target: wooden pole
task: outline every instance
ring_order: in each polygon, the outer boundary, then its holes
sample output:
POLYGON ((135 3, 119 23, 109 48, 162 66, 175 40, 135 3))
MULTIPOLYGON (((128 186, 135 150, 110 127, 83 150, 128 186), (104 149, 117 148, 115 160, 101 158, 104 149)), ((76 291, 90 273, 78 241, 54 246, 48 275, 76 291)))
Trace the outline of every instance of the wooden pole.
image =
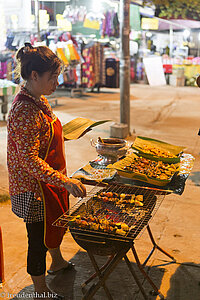
POLYGON ((128 125, 128 132, 130 132, 130 56, 129 45, 130 23, 130 0, 120 0, 120 32, 121 42, 120 51, 121 55, 120 62, 120 122, 128 125))
POLYGON ((40 31, 40 27, 39 12, 39 8, 40 10, 39 4, 39 0, 35 0, 35 16, 36 28, 38 37, 38 41, 41 41, 40 31))

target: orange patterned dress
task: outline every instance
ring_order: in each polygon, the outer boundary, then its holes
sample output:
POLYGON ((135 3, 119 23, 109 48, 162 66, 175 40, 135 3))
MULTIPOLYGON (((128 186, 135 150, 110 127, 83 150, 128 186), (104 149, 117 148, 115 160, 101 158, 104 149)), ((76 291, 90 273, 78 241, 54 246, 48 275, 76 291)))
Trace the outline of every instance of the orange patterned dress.
POLYGON ((13 206, 18 206, 22 212, 17 215, 24 218, 30 209, 24 209, 25 202, 28 206, 36 207, 38 210, 38 205, 42 208, 41 201, 37 201, 33 206, 33 201, 41 200, 41 189, 37 181, 42 181, 58 187, 63 188, 65 183, 68 181, 68 177, 50 167, 48 163, 44 161, 45 154, 48 146, 51 133, 51 128, 48 116, 54 119, 56 118, 47 100, 43 95, 39 100, 28 94, 26 90, 22 88, 15 98, 9 113, 8 120, 8 134, 7 157, 7 161, 9 177, 9 190, 13 206), (29 199, 27 204, 26 202, 27 195, 29 199))

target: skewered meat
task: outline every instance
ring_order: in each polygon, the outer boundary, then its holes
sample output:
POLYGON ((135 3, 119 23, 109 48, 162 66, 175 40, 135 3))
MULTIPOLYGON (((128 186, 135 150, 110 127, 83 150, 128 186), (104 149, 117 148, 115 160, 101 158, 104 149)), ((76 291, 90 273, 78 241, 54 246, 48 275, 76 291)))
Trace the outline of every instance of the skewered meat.
POLYGON ((147 214, 150 214, 146 206, 145 208, 145 202, 143 194, 136 194, 120 193, 104 191, 98 192, 85 203, 81 205, 81 209, 78 209, 74 212, 79 214, 75 215, 66 216, 66 218, 69 218, 68 224, 70 228, 76 228, 86 230, 96 231, 105 233, 110 234, 114 234, 124 236, 128 235, 131 229, 132 229, 136 226, 137 222, 147 214))
POLYGON ((110 233, 114 233, 122 235, 126 235, 129 230, 129 226, 126 224, 122 222, 118 223, 115 223, 106 219, 99 219, 96 217, 95 219, 93 216, 81 217, 79 214, 69 221, 69 226, 73 228, 74 227, 85 229, 100 231, 110 233))
POLYGON ((178 169, 177 165, 165 163, 161 161, 153 161, 149 159, 142 157, 134 157, 133 161, 123 167, 123 170, 128 171, 134 173, 140 173, 152 178, 155 178, 163 180, 167 180, 171 178, 178 169))

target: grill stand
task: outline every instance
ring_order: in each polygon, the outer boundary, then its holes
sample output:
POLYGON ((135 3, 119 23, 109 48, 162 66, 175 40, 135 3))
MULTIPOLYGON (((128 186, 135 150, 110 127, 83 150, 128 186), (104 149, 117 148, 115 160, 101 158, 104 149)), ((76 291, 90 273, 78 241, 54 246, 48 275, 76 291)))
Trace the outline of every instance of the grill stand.
POLYGON ((155 241, 152 233, 148 224, 147 227, 146 227, 151 241, 153 245, 153 247, 147 258, 142 265, 144 267, 147 263, 150 258, 156 249, 157 249, 164 254, 170 258, 171 258, 174 263, 176 262, 176 259, 167 252, 157 245, 155 241))
POLYGON ((85 292, 83 298, 81 299, 85 300, 89 300, 92 299, 92 298, 101 286, 103 287, 109 300, 114 300, 105 284, 106 280, 113 271, 119 262, 124 258, 131 273, 135 280, 135 281, 139 288, 145 300, 148 300, 148 298, 131 264, 126 254, 129 250, 131 248, 127 248, 129 249, 119 251, 118 253, 111 257, 109 257, 105 265, 101 268, 99 268, 92 252, 88 250, 87 252, 96 272, 96 273, 91 276, 82 286, 82 291, 84 292, 84 289, 86 285, 87 284, 93 279, 98 276, 99 280, 94 284, 85 292))
MULTIPOLYGON (((154 215, 164 198, 169 192, 156 189, 134 186, 122 186, 117 184, 112 186, 110 185, 104 189, 100 186, 95 187, 87 198, 79 201, 71 210, 64 214, 57 220, 55 221, 54 225, 66 228, 68 225, 68 216, 79 214, 86 208, 89 202, 97 193, 103 189, 104 192, 113 192, 138 195, 142 194, 144 198, 144 207, 148 210, 148 214, 138 219, 136 228, 130 237, 108 236, 108 233, 96 232, 83 228, 71 228, 70 231, 73 237, 80 247, 86 250, 93 266, 96 272, 82 284, 83 300, 91 300, 101 286, 104 290, 108 299, 111 300, 113 299, 106 285, 106 280, 121 260, 124 259, 135 281, 145 300, 149 299, 131 264, 127 256, 127 252, 131 249, 135 259, 136 264, 144 278, 147 280, 153 289, 153 293, 159 296, 160 299, 164 299, 162 294, 144 269, 145 266, 156 249, 157 249, 170 258, 174 262, 177 260, 156 244, 152 233, 148 224, 149 221, 154 215), (141 264, 138 255, 134 246, 134 240, 137 236, 146 227, 153 247, 147 257, 143 264, 141 264), (99 268, 95 259, 94 255, 107 256, 108 258, 107 262, 100 268, 99 268), (87 284, 97 277, 99 277, 92 286, 86 290, 87 284)), ((93 203, 91 202, 91 208, 98 212, 98 208, 92 207, 93 203)))
POLYGON ((157 249, 167 256, 172 259, 173 262, 176 262, 175 258, 168 253, 156 244, 152 233, 149 225, 146 226, 151 241, 153 245, 153 247, 150 253, 142 265, 141 263, 133 243, 129 247, 118 252, 117 254, 109 256, 107 262, 100 268, 99 268, 92 252, 92 251, 88 250, 87 252, 93 266, 96 272, 90 277, 82 284, 82 291, 84 295, 82 299, 85 300, 89 300, 93 297, 100 287, 103 287, 107 296, 108 300, 113 300, 113 299, 105 283, 106 280, 113 271, 119 262, 124 258, 125 261, 132 275, 142 294, 145 300, 149 299, 147 295, 144 290, 144 289, 137 276, 126 254, 131 249, 135 259, 137 265, 140 271, 144 277, 149 283, 152 286, 154 293, 160 297, 160 299, 164 299, 164 297, 160 291, 145 271, 144 268, 150 258, 155 250, 157 249), (98 282, 94 284, 85 292, 86 285, 98 276, 99 278, 98 282))

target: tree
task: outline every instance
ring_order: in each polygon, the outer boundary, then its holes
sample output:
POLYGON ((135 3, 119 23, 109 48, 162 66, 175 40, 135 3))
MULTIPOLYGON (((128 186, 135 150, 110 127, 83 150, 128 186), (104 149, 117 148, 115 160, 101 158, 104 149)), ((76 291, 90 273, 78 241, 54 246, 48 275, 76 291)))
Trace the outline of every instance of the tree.
POLYGON ((176 18, 200 20, 200 1, 198 0, 155 0, 147 1, 149 0, 144 0, 143 3, 145 5, 155 5, 157 9, 157 16, 166 18, 168 19, 172 18, 176 19, 176 18))

